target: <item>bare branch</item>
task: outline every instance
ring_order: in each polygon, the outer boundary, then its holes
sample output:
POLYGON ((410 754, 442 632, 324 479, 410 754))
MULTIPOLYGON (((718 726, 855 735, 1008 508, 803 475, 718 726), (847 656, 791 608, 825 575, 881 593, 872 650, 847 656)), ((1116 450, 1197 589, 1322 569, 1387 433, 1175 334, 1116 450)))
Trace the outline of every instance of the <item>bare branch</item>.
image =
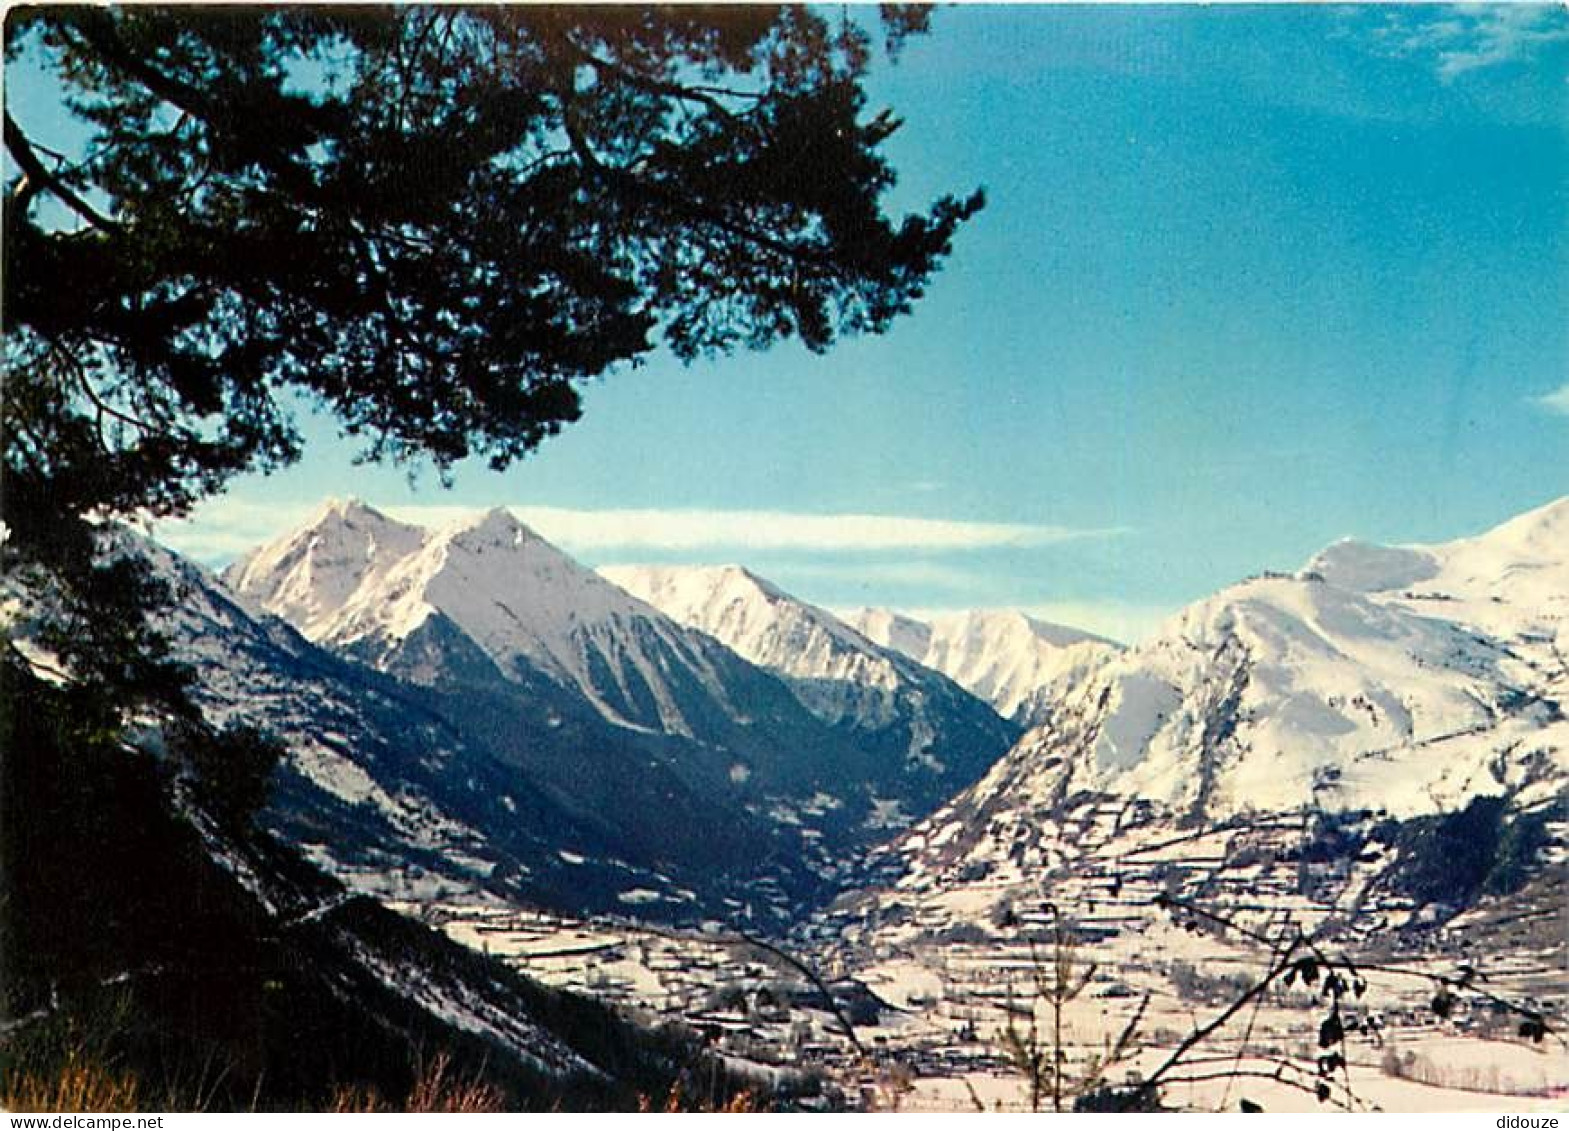
POLYGON ((809 979, 824 998, 829 1008, 842 1028, 845 1035, 859 1054, 865 1055, 866 1051, 847 1016, 822 978, 809 964, 777 946, 747 932, 737 929, 736 934, 747 943, 776 956, 809 979))
MULTIPOLYGON (((1273 1072, 1257 1069, 1244 1069, 1239 1071, 1232 1069, 1217 1070, 1212 1072, 1198 1072, 1185 1075, 1168 1077, 1162 1082, 1168 1086, 1179 1084, 1194 1084, 1234 1078, 1255 1079, 1271 1081, 1315 1097, 1319 1094, 1317 1083, 1308 1083, 1286 1075, 1284 1069, 1288 1067, 1298 1071, 1303 1071, 1300 1067, 1282 1061, 1280 1066, 1273 1072)), ((1341 1099, 1332 1092, 1327 1101, 1346 1111, 1354 1110, 1356 1105, 1355 1097, 1349 1095, 1341 1099)))
MULTIPOLYGON (((75 378, 77 385, 93 406, 99 417, 100 433, 104 416, 144 432, 155 432, 155 428, 147 422, 124 412, 107 403, 94 387, 81 360, 69 348, 58 342, 53 342, 50 348, 51 356, 56 357, 75 378)), ((106 449, 110 446, 105 442, 106 449)))
POLYGON ((1147 1084, 1157 1084, 1179 1065, 1188 1052, 1215 1033, 1252 1002, 1266 993, 1278 978, 1291 968, 1294 959, 1302 944, 1302 939, 1298 937, 1282 950, 1277 951, 1269 969, 1262 978, 1209 1022, 1194 1029, 1147 1079, 1147 1084))

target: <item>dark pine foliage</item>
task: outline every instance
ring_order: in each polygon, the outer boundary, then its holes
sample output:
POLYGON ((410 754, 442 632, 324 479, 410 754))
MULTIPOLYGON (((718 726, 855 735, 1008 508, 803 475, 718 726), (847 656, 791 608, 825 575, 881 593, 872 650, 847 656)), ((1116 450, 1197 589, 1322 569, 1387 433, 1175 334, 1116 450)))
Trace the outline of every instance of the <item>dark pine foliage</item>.
POLYGON ((1440 902, 1462 907, 1483 894, 1507 894, 1519 889, 1533 873, 1540 852, 1548 841, 1548 811, 1512 812, 1504 796, 1476 796, 1462 809, 1449 813, 1411 819, 1381 832, 1392 840, 1398 853, 1392 880, 1396 888, 1420 902, 1440 902))
MULTIPOLYGON (((821 351, 846 334, 882 332, 917 300, 982 195, 939 198, 926 213, 891 220, 880 205, 895 176, 881 149, 899 122, 868 110, 862 84, 873 39, 856 19, 788 6, 42 6, 5 12, 6 65, 43 68, 86 136, 68 142, 4 111, 4 144, 11 163, 3 207, 0 571, 10 596, 25 592, 32 651, 0 645, 3 792, 0 1011, 12 1017, 101 994, 110 978, 135 1023, 115 1055, 142 1073, 210 1046, 232 1069, 222 1103, 245 1104, 239 1081, 263 1079, 281 1103, 319 1103, 327 1083, 367 1079, 395 1095, 411 1046, 453 1038, 370 985, 339 994, 346 967, 317 927, 289 936, 207 854, 169 790, 243 837, 279 752, 260 735, 205 727, 184 695, 187 677, 144 614, 169 596, 136 559, 105 553, 101 519, 183 513, 242 471, 272 469, 299 455, 291 405, 325 407, 371 459, 432 463, 442 473, 471 455, 502 469, 578 416, 580 384, 667 348, 683 359, 793 338, 821 351), (134 714, 159 720, 166 750, 133 755, 123 725, 134 714), (304 1051, 325 1049, 342 1063, 310 1062, 304 1051)), ((664 1061, 650 1060, 645 1038, 576 1002, 485 972, 598 1051, 598 1062, 657 1097, 664 1061)), ((465 962, 398 919, 364 924, 389 946, 465 962)), ((920 9, 886 10, 887 48, 926 27, 920 9)), ((542 1096, 520 1067, 511 1096, 542 1096)), ((298 868, 273 847, 275 869, 298 868)))
MULTIPOLYGON (((43 644, 111 717, 136 703, 179 714, 182 676, 141 614, 165 596, 134 561, 104 562, 90 520, 183 513, 241 471, 273 468, 299 455, 290 405, 312 403, 334 413, 368 458, 432 463, 442 472, 471 454, 504 468, 579 415, 579 385, 664 347, 685 358, 794 337, 820 351, 845 334, 883 331, 918 298, 982 195, 939 198, 927 213, 891 220, 880 203, 896 177, 880 149, 899 124, 888 112, 868 113, 863 86, 872 37, 855 19, 785 6, 49 6, 6 12, 6 65, 44 69, 86 137, 69 144, 4 111, 4 144, 16 174, 5 184, 1 321, 5 353, 0 568, 42 594, 43 644)), ((925 25, 921 11, 891 8, 884 17, 890 49, 925 25)))
MULTIPOLYGON (((53 71, 91 140, 70 157, 5 114, 5 146, 22 176, 7 186, 3 312, 7 355, 5 516, 13 552, 38 552, 50 516, 93 510, 178 512, 238 471, 288 462, 298 445, 283 399, 292 392, 331 409, 373 458, 430 459, 441 469, 473 453, 504 467, 579 415, 578 384, 665 345, 683 358, 795 336, 817 351, 846 333, 879 332, 911 307, 981 196, 939 199, 928 214, 890 220, 879 203, 895 176, 879 149, 899 124, 888 112, 867 115, 862 85, 870 37, 855 21, 787 7, 518 7, 37 7, 8 13, 7 60, 24 50, 53 71)), ((896 39, 921 22, 906 14, 887 25, 896 39)))

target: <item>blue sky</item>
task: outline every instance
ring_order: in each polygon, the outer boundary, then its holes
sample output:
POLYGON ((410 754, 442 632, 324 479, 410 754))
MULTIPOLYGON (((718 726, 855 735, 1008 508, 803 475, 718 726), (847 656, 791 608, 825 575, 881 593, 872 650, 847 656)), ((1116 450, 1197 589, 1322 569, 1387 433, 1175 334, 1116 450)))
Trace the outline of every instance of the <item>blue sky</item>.
POLYGON ((890 202, 897 212, 984 184, 991 203, 958 237, 953 258, 914 313, 885 337, 848 341, 821 358, 792 346, 685 367, 663 357, 589 387, 584 419, 507 474, 463 465, 450 492, 427 473, 412 489, 400 469, 356 467, 328 421, 309 422, 306 461, 269 479, 246 478, 168 538, 211 562, 300 518, 329 492, 436 519, 448 508, 519 505, 542 532, 589 562, 742 560, 800 595, 828 605, 885 604, 915 609, 1019 605, 1127 638, 1144 633, 1158 616, 1261 568, 1291 568, 1336 537, 1429 542, 1472 533, 1569 491, 1569 20, 1560 7, 1481 8, 963 7, 936 12, 932 33, 875 72, 873 105, 891 104, 907 124, 889 145, 902 179, 890 202))

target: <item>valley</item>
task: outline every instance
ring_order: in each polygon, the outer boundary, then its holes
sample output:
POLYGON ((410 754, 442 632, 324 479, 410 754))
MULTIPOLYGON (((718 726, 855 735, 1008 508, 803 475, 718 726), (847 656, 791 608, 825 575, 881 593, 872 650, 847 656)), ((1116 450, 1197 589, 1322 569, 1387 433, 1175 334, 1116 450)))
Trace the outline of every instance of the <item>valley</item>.
MULTIPOLYGON (((144 559, 178 596, 162 624, 195 677, 191 695, 213 725, 256 727, 284 750, 260 824, 297 864, 187 808, 219 862, 271 913, 333 931, 357 970, 408 1009, 484 1042, 557 1048, 549 1023, 510 1017, 427 943, 391 942, 384 909, 483 962, 688 1043, 711 1096, 735 1086, 788 1110, 891 1110, 1192 1107, 1529 1110, 1561 1104, 1569 1082, 1563 1020, 1569 1010, 1569 717, 1569 499, 1472 538, 1433 547, 1331 546, 1295 572, 1254 576, 1180 612, 1149 639, 1129 648, 1016 615, 988 613, 923 622, 865 611, 841 619, 736 566, 586 569, 500 509, 434 532, 396 522, 357 502, 329 502, 310 523, 214 574, 136 535, 116 534, 117 552, 144 559)), ((138 740, 157 764, 176 738, 151 722, 138 740)), ((575 1075, 596 1070, 558 1048, 575 1075)))
POLYGON ((0 1110, 36 1112, 521 1113, 1470 1113, 1498 1124, 1564 1122, 1569 1080, 1569 318, 1569 20, 1564 3, 1426 4, 264 4, 18 4, 6 11, 0 486, 0 1110))
MULTIPOLYGON (((834 1103, 872 1110, 1030 1109, 1029 1087, 1007 1054, 1005 1031, 1048 1022, 1038 985, 1040 971, 1065 957, 1084 987, 1064 1009, 1071 1106, 1089 1073, 1111 1085, 1148 1075, 1199 1025, 1219 1013, 1267 971, 1270 948, 1217 922, 1221 917, 1268 938, 1299 928, 1363 972, 1367 986, 1347 1013, 1349 1074, 1336 1081, 1331 1103, 1353 1110, 1397 1110, 1415 1101, 1450 1110, 1554 1110, 1565 1086, 1565 1050, 1519 1037, 1520 1014, 1462 991, 1454 1014, 1440 1018, 1431 1008, 1436 988, 1474 966, 1489 997, 1561 1018, 1566 1005, 1565 852, 1552 852, 1545 875, 1522 891, 1433 925, 1413 900, 1378 884, 1387 861, 1374 851, 1349 867, 1301 860, 1313 830, 1302 819, 1253 822, 1183 836, 1159 820, 1114 832, 1115 809, 1093 804, 1061 830, 1092 850, 1037 879, 1003 875, 937 894, 922 878, 847 900, 798 928, 783 945, 787 954, 810 963, 833 995, 839 1013, 826 1008, 821 990, 791 963, 712 922, 686 931, 624 917, 583 920, 512 906, 466 892, 392 905, 537 979, 610 1001, 647 1022, 679 1021, 774 1085, 816 1097, 822 1088, 838 1088, 834 1103), (1110 1065, 1094 1066, 1132 1025, 1128 1048, 1110 1065)), ((1299 985, 1207 1041, 1165 1088, 1180 1106, 1234 1105, 1244 1096, 1273 1110, 1314 1110, 1322 995, 1299 985)), ((1561 845, 1569 824, 1560 813, 1550 827, 1561 845)))
POLYGON ((679 1023, 741 1074, 791 1107, 926 1110, 1124 1103, 1151 1079, 1166 1105, 1521 1110, 1562 1102, 1569 1073, 1560 1027, 1569 996, 1566 904, 1569 634, 1569 499, 1468 540, 1412 549, 1336 544, 1295 572, 1258 575, 1189 608, 1136 648, 1001 613, 926 623, 867 610, 838 619, 740 568, 583 569, 502 511, 433 535, 347 503, 213 578, 169 558, 190 596, 174 627, 206 665, 200 691, 209 710, 251 718, 288 736, 291 753, 269 823, 345 884, 538 981, 607 1002, 645 1024, 679 1023), (1282 978, 1281 955, 1355 972, 1356 1000, 1282 978), (1048 1044, 1062 1049, 1063 1078, 1029 1084, 1019 1065, 1048 1044))

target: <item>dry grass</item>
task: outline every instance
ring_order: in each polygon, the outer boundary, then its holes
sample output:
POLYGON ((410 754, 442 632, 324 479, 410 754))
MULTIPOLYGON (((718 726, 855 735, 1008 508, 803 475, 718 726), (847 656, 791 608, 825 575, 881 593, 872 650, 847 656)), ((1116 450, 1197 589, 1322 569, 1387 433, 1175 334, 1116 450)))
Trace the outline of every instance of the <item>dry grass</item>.
POLYGON ((425 1066, 409 1098, 407 1110, 414 1113, 493 1113, 503 1111, 503 1097, 497 1089, 476 1078, 458 1079, 452 1075, 450 1057, 443 1051, 425 1066))
POLYGON ((662 1106, 656 1109, 648 1096, 640 1098, 639 1110, 644 1113, 657 1111, 668 1114, 701 1112, 706 1113, 725 1113, 729 1114, 752 1113, 762 1110, 752 1093, 745 1091, 738 1092, 722 1104, 702 1103, 695 1106, 688 1101, 679 1081, 667 1096, 662 1106))
POLYGON ((46 1073, 23 1071, 8 1075, 0 1084, 0 1107, 12 1112, 128 1112, 137 1110, 139 1085, 134 1075, 111 1072, 99 1063, 73 1053, 58 1069, 46 1073))
MULTIPOLYGON (((477 1078, 461 1079, 454 1075, 449 1055, 442 1051, 423 1066, 402 1110, 409 1113, 496 1113, 504 1110, 504 1097, 497 1089, 477 1078)), ((374 1088, 344 1086, 336 1091, 328 1108, 331 1113, 382 1113, 396 1110, 386 1102, 374 1088)))
POLYGON ((332 1098, 325 1110, 333 1114, 362 1114, 385 1113, 391 1110, 375 1089, 361 1086, 340 1086, 333 1094, 332 1098))

